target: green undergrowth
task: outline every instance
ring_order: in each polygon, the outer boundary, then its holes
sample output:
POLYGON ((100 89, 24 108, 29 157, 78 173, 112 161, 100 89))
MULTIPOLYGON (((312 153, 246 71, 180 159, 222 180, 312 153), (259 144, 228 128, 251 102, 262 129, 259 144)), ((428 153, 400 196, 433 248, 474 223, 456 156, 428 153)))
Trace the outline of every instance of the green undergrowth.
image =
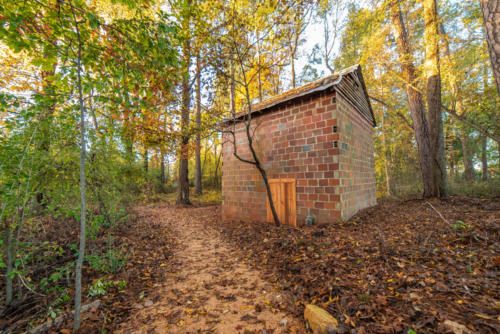
MULTIPOLYGON (((190 199, 193 204, 217 204, 222 202, 222 193, 220 189, 213 189, 203 190, 202 195, 195 195, 194 188, 190 188, 190 199)), ((177 197, 177 192, 172 192, 165 194, 157 194, 149 198, 149 201, 154 202, 159 202, 161 201, 166 202, 172 205, 176 203, 177 197)))

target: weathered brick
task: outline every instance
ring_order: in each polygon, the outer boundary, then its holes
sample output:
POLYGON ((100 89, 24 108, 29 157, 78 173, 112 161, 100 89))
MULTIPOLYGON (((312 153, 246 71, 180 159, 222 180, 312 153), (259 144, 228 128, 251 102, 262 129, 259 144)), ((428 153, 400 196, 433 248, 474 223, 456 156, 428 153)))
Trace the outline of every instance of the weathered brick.
MULTIPOLYGON (((306 98, 302 98, 253 117, 252 129, 258 124, 254 142, 257 153, 262 160, 269 178, 296 178, 297 204, 297 222, 302 224, 308 214, 315 214, 319 222, 333 222, 341 218, 346 219, 361 208, 375 204, 375 188, 372 126, 351 105, 340 96, 335 96, 335 92, 322 92, 306 98)), ((240 162, 233 155, 232 143, 224 141, 223 154, 223 175, 222 180, 223 200, 221 215, 224 220, 259 221, 266 221, 266 191, 260 175, 254 166, 240 162)), ((252 159, 243 123, 236 123, 236 140, 239 154, 245 159, 252 159)))

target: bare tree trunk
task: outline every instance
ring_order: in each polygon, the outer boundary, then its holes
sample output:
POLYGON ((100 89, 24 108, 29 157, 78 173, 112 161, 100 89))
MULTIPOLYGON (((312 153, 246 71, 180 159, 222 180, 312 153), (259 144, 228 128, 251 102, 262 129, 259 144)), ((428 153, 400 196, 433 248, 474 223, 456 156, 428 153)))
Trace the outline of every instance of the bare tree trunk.
MULTIPOLYGON (((185 71, 183 74, 182 84, 181 111, 181 138, 179 158, 178 189, 177 204, 190 204, 189 193, 188 164, 189 158, 189 148, 188 146, 190 137, 188 133, 189 129, 189 121, 190 117, 189 113, 190 101, 190 79, 189 72, 191 53, 191 47, 189 38, 186 38, 182 43, 183 60, 185 65, 185 71)), ((184 31, 188 31, 190 29, 189 16, 183 18, 182 26, 184 31)), ((188 0, 188 5, 191 6, 191 1, 188 0)))
POLYGON ((323 18, 324 36, 324 41, 323 39, 324 45, 324 57, 325 65, 328 69, 330 71, 330 75, 335 73, 335 69, 331 66, 329 56, 329 36, 330 32, 328 26, 328 22, 327 24, 328 17, 327 13, 325 13, 323 18))
POLYGON ((498 162, 498 169, 500 172, 500 142, 496 142, 497 146, 498 162))
POLYGON ((149 169, 149 153, 147 148, 145 146, 144 151, 144 156, 143 154, 144 159, 143 164, 145 173, 147 174, 149 169))
POLYGON ((234 65, 232 60, 230 60, 230 108, 231 114, 233 117, 236 113, 235 98, 235 76, 234 65))
POLYGON ((469 149, 469 134, 467 130, 465 129, 461 129, 461 134, 460 132, 461 139, 462 151, 464 163, 464 175, 467 182, 473 182, 475 178, 475 174, 473 168, 472 156, 469 149))
POLYGON ((387 196, 391 196, 391 185, 390 187, 391 182, 390 177, 388 165, 388 160, 387 147, 385 131, 385 125, 384 127, 385 121, 384 108, 382 108, 381 126, 382 136, 382 140, 384 155, 384 168, 385 174, 386 188, 386 192, 387 196))
POLYGON ((83 94, 82 90, 81 73, 82 42, 80 36, 79 25, 72 6, 73 17, 74 19, 78 43, 77 66, 77 81, 80 116, 80 203, 81 207, 79 252, 76 264, 75 281, 75 313, 73 327, 75 331, 79 329, 80 325, 81 296, 82 288, 81 284, 82 278, 82 267, 85 254, 86 228, 86 200, 85 187, 86 183, 85 178, 85 162, 86 150, 85 127, 85 116, 83 94))
MULTIPOLYGON (((451 155, 451 159, 449 159, 450 170, 450 174, 452 177, 456 175, 455 164, 455 154, 453 153, 451 155)), ((452 149, 453 150, 452 152, 454 152, 454 150, 452 149)))
POLYGON ((257 51, 257 62, 258 60, 257 68, 259 69, 258 74, 258 86, 259 102, 262 102, 263 98, 262 86, 261 71, 260 72, 261 66, 261 58, 260 41, 259 32, 257 28, 256 33, 256 37, 257 43, 256 41, 257 51))
POLYGON ((445 151, 443 131, 441 105, 441 85, 439 55, 439 34, 437 14, 437 6, 435 0, 423 0, 425 28, 425 74, 426 80, 427 114, 430 137, 430 147, 432 158, 432 163, 434 190, 434 195, 440 197, 446 196, 448 191, 445 151))
POLYGON ((196 124, 197 130, 196 137, 195 160, 195 195, 202 195, 202 177, 201 158, 200 154, 201 148, 201 93, 201 63, 199 51, 196 58, 196 67, 197 65, 196 74, 196 124))
POLYGON ((163 152, 161 150, 160 155, 160 182, 162 186, 162 190, 165 183, 165 156, 163 152))
POLYGON ((296 88, 296 81, 295 60, 296 52, 297 48, 296 43, 298 43, 298 36, 294 36, 290 41, 288 45, 290 59, 291 73, 291 84, 292 88, 296 88))
POLYGON ((489 178, 488 171, 487 152, 487 139, 489 139, 485 136, 482 136, 481 139, 482 149, 481 153, 482 161, 482 179, 483 181, 487 181, 489 178))
POLYGON ((495 80, 498 94, 500 95, 500 1, 496 0, 480 0, 481 8, 485 30, 492 70, 495 80))
POLYGON ((166 170, 165 183, 168 183, 170 179, 170 165, 168 160, 167 158, 166 165, 166 170))
POLYGON ((411 116, 418 150, 424 190, 423 194, 424 198, 431 197, 435 194, 434 187, 432 167, 432 158, 430 148, 430 140, 428 126, 424 111, 421 93, 416 89, 417 77, 413 63, 410 47, 398 0, 391 0, 390 5, 390 12, 401 66, 404 77, 406 81, 406 89, 411 116))
POLYGON ((13 280, 11 275, 13 268, 13 261, 14 263, 13 256, 13 235, 12 230, 9 224, 6 224, 5 235, 5 239, 6 265, 6 295, 5 304, 10 305, 12 301, 13 297, 13 280))
MULTIPOLYGON (((246 101, 248 105, 248 110, 245 123, 245 127, 248 144, 255 166, 260 173, 263 179, 266 188, 267 196, 274 221, 276 226, 280 226, 280 221, 275 208, 270 187, 265 169, 262 166, 261 162, 256 153, 255 149, 253 145, 253 138, 250 130, 251 124, 252 106, 250 97, 249 86, 247 82, 246 74, 240 58, 240 63, 245 85, 246 101)), ((235 142, 234 145, 238 145, 235 142)))
POLYGON ((214 142, 214 164, 215 162, 214 171, 214 184, 215 186, 219 186, 218 173, 220 162, 220 161, 222 154, 222 150, 218 154, 217 146, 214 142))

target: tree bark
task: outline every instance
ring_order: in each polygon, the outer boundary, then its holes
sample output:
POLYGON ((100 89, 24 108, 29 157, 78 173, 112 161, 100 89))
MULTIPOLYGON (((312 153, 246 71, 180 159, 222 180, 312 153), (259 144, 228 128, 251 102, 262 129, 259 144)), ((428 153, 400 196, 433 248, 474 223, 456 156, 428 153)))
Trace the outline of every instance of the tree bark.
POLYGON ((413 62, 409 43, 398 0, 390 0, 390 14, 393 27, 402 70, 406 83, 406 89, 409 107, 413 123, 418 152, 424 190, 423 195, 424 198, 431 197, 435 195, 432 168, 432 158, 430 148, 430 140, 428 127, 421 95, 419 91, 415 88, 417 83, 417 76, 413 62))
POLYGON ((76 332, 80 326, 80 319, 82 286, 82 267, 85 254, 86 228, 86 194, 85 165, 86 149, 85 126, 85 116, 83 95, 81 77, 82 67, 81 63, 82 55, 82 43, 80 35, 79 25, 72 5, 73 16, 77 35, 78 46, 77 61, 77 78, 78 96, 80 115, 80 204, 81 208, 80 219, 80 230, 79 251, 76 263, 75 278, 75 312, 73 328, 76 332))
POLYGON ((222 154, 222 148, 221 150, 218 154, 217 150, 217 146, 214 142, 214 159, 215 163, 214 174, 214 182, 215 186, 219 186, 218 172, 220 163, 220 161, 222 154))
POLYGON ((488 47, 492 70, 496 82, 497 92, 500 97, 500 1, 496 0, 480 0, 481 9, 488 47))
POLYGON ((5 304, 10 305, 12 301, 13 297, 13 281, 11 275, 13 268, 13 234, 11 228, 8 223, 5 229, 5 234, 4 238, 5 242, 6 262, 6 291, 5 304))
POLYGON ((165 183, 165 156, 163 152, 160 152, 160 182, 162 186, 162 189, 164 189, 163 187, 165 183))
POLYGON ((257 42, 256 40, 257 52, 257 68, 259 69, 258 74, 258 86, 259 102, 262 102, 263 100, 262 84, 261 71, 261 55, 260 42, 260 38, 258 28, 256 31, 256 36, 257 42))
POLYGON ((425 26, 424 30, 425 38, 425 68, 426 86, 427 108, 427 116, 429 128, 430 140, 430 147, 432 159, 433 180, 434 186, 434 195, 438 197, 446 196, 448 192, 445 150, 442 120, 441 104, 441 84, 439 54, 439 32, 437 14, 437 6, 435 0, 423 0, 424 14, 424 20, 425 26))
POLYGON ((232 60, 230 60, 230 107, 231 115, 235 117, 236 112, 235 99, 235 76, 234 65, 232 60))
MULTIPOLYGON (((189 148, 188 146, 190 138, 188 131, 189 131, 189 121, 190 117, 189 113, 190 101, 190 77, 189 72, 191 57, 191 45, 190 40, 187 36, 182 43, 182 54, 185 67, 181 85, 182 94, 181 101, 181 137, 179 157, 178 186, 177 204, 190 204, 189 193, 189 169, 188 165, 189 157, 189 148)), ((190 27, 190 19, 188 14, 183 20, 182 25, 183 31, 189 31, 190 27)), ((188 5, 191 6, 191 1, 188 0, 188 5)))
POLYGON ((500 172, 500 140, 498 143, 497 141, 497 145, 498 161, 498 168, 500 172))
POLYGON ((481 138, 482 149, 481 153, 482 161, 482 179, 483 181, 487 181, 489 179, 488 170, 487 151, 487 137, 483 136, 481 138))
MULTIPOLYGON (((147 175, 149 168, 149 157, 148 153, 149 153, 147 148, 144 148, 144 162, 143 160, 144 166, 144 170, 147 175)), ((154 169, 154 166, 153 167, 154 169)))
POLYGON ((196 123, 197 131, 196 136, 195 159, 195 195, 202 195, 202 179, 201 156, 201 118, 201 63, 199 51, 196 58, 196 96, 196 123))
POLYGON ((466 181, 469 182, 473 182, 475 178, 475 175, 473 167, 472 156, 468 146, 469 146, 469 134, 467 130, 465 129, 461 129, 461 134, 460 132, 461 138, 462 151, 464 162, 464 176, 466 181))
POLYGON ((384 108, 382 108, 381 126, 382 136, 382 140, 384 155, 384 168, 385 174, 386 188, 386 192, 387 196, 391 197, 391 188, 390 184, 391 184, 389 171, 388 162, 387 146, 386 139, 384 123, 385 123, 384 108))

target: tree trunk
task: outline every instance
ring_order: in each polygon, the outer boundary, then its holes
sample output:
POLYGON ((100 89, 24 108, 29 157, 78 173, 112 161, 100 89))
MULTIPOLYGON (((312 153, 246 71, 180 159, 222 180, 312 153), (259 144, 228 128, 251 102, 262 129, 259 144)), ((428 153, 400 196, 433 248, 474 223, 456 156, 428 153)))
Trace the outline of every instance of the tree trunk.
MULTIPOLYGON (((74 13, 73 14, 78 42, 77 67, 77 81, 80 116, 80 203, 81 207, 79 252, 76 264, 75 281, 75 313, 73 327, 75 331, 79 329, 80 325, 81 293, 82 288, 81 284, 82 278, 82 267, 85 254, 86 228, 86 200, 85 187, 86 183, 85 176, 85 162, 86 150, 85 127, 85 116, 83 95, 81 77, 81 59, 82 45, 79 28, 79 24, 74 13)), ((72 11, 74 11, 73 6, 72 11)))
POLYGON ((391 0, 390 5, 390 13, 393 27, 403 75, 406 81, 406 89, 409 107, 413 123, 418 152, 424 190, 423 195, 425 198, 435 196, 434 186, 432 167, 432 160, 430 148, 430 140, 428 127, 420 92, 416 89, 417 77, 413 63, 410 47, 398 0, 391 0))
POLYGON ((165 156, 163 152, 160 152, 160 182, 162 186, 162 189, 164 189, 163 187, 165 183, 165 156))
POLYGON ((495 80, 498 93, 500 97, 500 1, 496 0, 480 0, 481 9, 488 47, 492 70, 495 80))
POLYGON ((425 68, 426 86, 427 108, 427 116, 429 128, 432 163, 434 190, 434 195, 440 197, 446 196, 448 191, 445 152, 443 131, 441 105, 441 85, 439 55, 439 32, 437 14, 437 8, 435 0, 423 0, 425 28, 425 68))
POLYGON ((5 229, 5 239, 6 265, 6 295, 5 304, 10 305, 12 301, 13 297, 13 280, 11 275, 13 268, 13 236, 12 229, 8 223, 5 229))
POLYGON ((233 117, 236 113, 235 98, 235 80, 234 65, 232 60, 230 60, 230 107, 231 114, 233 117))
MULTIPOLYGON (((255 149, 253 145, 253 138, 250 131, 251 125, 251 119, 252 111, 251 106, 252 106, 250 97, 249 86, 247 83, 246 75, 241 62, 240 64, 245 84, 246 99, 248 106, 247 119, 246 117, 245 127, 248 144, 249 149, 252 155, 253 160, 257 169, 261 175, 263 179, 265 185, 270 208, 273 216, 274 221, 276 226, 280 226, 280 221, 275 208, 270 187, 265 169, 263 168, 259 158, 256 153, 255 149)), ((238 145, 235 142, 234 145, 238 145)))
POLYGON ((385 122, 384 108, 382 108, 381 126, 382 136, 382 140, 384 155, 384 168, 385 174, 386 188, 386 192, 387 196, 391 196, 391 188, 390 184, 391 184, 389 171, 388 162, 387 145, 386 141, 385 128, 384 126, 385 122))
MULTIPOLYGON (((148 173, 149 165, 149 157, 148 153, 149 153, 147 148, 144 148, 144 162, 143 160, 144 166, 144 170, 146 174, 148 173)), ((154 169, 154 166, 153 167, 154 169)))
POLYGON ((201 156, 200 157, 201 149, 201 93, 201 64, 199 52, 196 58, 196 67, 197 65, 196 74, 196 124, 197 130, 196 137, 195 160, 195 195, 202 195, 202 179, 201 156))
MULTIPOLYGON (((182 51, 185 67, 182 80, 181 114, 181 137, 179 157, 178 186, 177 204, 190 204, 189 193, 188 165, 189 157, 189 146, 188 146, 190 138, 188 131, 189 131, 189 121, 190 117, 189 113, 190 101, 190 78, 189 74, 191 51, 190 39, 186 37, 186 38, 182 43, 182 51)), ((182 26, 184 31, 189 31, 190 27, 189 20, 190 22, 189 14, 188 16, 183 18, 182 26)), ((191 1, 188 0, 188 5, 191 6, 191 1)))
POLYGON ((295 88, 296 86, 296 78, 295 67, 294 56, 292 53, 291 58, 291 68, 292 84, 292 88, 295 88))
POLYGON ((449 160, 450 170, 450 174, 452 177, 456 175, 455 164, 455 154, 452 154, 451 160, 450 158, 449 160))
POLYGON ((472 156, 470 153, 469 147, 469 135, 467 130, 465 129, 461 129, 461 134, 460 132, 461 137, 462 151, 464 162, 464 175, 467 182, 473 182, 475 178, 475 175, 473 167, 472 156))
POLYGON ((488 171, 487 152, 487 139, 489 139, 485 136, 483 136, 481 137, 482 149, 481 153, 482 161, 482 179, 483 181, 487 181, 489 178, 488 171))
POLYGON ((170 179, 170 165, 168 160, 167 158, 166 165, 166 170, 165 183, 168 183, 170 179))
POLYGON ((257 42, 256 40, 257 50, 257 62, 258 60, 257 68, 259 69, 258 74, 258 86, 259 102, 262 102, 263 98, 262 86, 261 69, 260 63, 261 61, 260 39, 260 38, 258 29, 257 31, 256 29, 256 36, 257 42))
POLYGON ((215 186, 219 186, 218 170, 219 170, 220 161, 222 154, 222 148, 221 150, 218 154, 217 146, 214 142, 214 159, 215 163, 214 172, 214 184, 215 186))
POLYGON ((500 172, 500 140, 498 143, 497 141, 497 145, 498 161, 498 168, 500 172))

